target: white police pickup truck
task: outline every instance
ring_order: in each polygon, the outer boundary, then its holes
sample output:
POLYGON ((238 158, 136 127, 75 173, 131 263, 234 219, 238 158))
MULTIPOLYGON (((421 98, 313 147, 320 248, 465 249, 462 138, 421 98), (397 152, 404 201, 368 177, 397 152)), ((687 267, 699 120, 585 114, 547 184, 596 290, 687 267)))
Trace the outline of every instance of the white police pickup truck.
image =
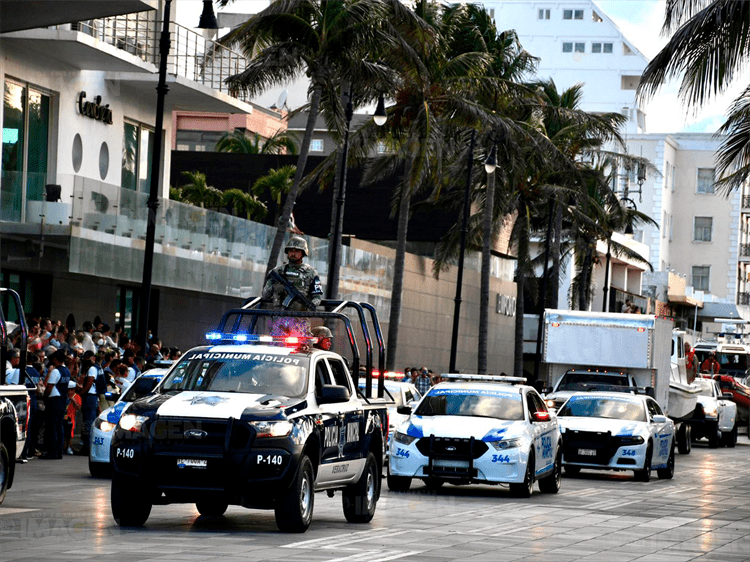
MULTIPOLYGON (((215 345, 194 348, 181 357, 150 396, 134 401, 118 422, 111 449, 113 472, 111 502, 114 519, 122 526, 142 526, 146 521, 154 504, 194 503, 203 516, 221 516, 229 505, 274 510, 278 528, 288 532, 305 532, 312 520, 315 491, 342 492, 344 515, 349 522, 370 522, 380 495, 380 479, 388 428, 385 400, 357 398, 357 386, 342 355, 312 347, 315 337, 259 335, 265 316, 299 317, 342 320, 354 352, 354 373, 360 365, 357 349, 349 318, 334 312, 311 313, 236 309, 225 314, 218 331, 207 336, 215 345), (228 315, 240 316, 240 320, 230 321, 228 315)), ((371 357, 366 361, 371 374, 371 357)))

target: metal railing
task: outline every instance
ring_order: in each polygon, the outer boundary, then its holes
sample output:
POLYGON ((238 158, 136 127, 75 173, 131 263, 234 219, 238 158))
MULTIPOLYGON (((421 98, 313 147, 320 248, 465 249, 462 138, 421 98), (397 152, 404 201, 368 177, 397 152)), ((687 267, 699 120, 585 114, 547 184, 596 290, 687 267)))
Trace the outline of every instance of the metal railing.
MULTIPOLYGON (((248 101, 244 94, 236 95, 230 94, 225 82, 228 77, 243 72, 249 63, 245 56, 201 35, 190 29, 172 22, 170 26, 171 47, 169 52, 167 72, 172 75, 180 76, 233 96, 244 101, 248 101)), ((159 37, 163 24, 150 13, 136 13, 125 15, 79 22, 56 27, 60 29, 66 28, 86 34, 157 66, 159 61, 159 37)))

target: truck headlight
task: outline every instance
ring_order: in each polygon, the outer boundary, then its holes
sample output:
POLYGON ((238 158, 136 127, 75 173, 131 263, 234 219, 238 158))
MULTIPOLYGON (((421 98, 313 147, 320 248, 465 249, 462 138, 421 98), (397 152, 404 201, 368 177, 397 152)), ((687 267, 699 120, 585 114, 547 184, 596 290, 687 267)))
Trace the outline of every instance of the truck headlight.
POLYGON ((94 427, 106 433, 112 432, 116 428, 116 424, 110 422, 104 419, 97 417, 94 422, 94 427))
POLYGON ((514 438, 512 439, 508 439, 496 441, 490 441, 487 443, 497 450, 503 450, 508 449, 517 448, 521 446, 522 438, 514 438))
POLYGON ((293 425, 290 421, 258 421, 249 423, 255 429, 257 433, 256 437, 260 438, 267 437, 285 437, 291 433, 293 425))
POLYGON ((706 417, 709 417, 714 418, 718 417, 718 409, 716 405, 715 404, 711 406, 704 406, 704 413, 706 417))
POLYGON ((643 437, 639 436, 619 436, 621 446, 630 445, 637 445, 645 443, 643 437))
POLYGON ((131 414, 124 414, 120 419, 119 423, 119 427, 124 430, 135 433, 140 432, 144 423, 149 419, 148 416, 142 416, 131 414))
POLYGON ((394 431, 393 438, 394 441, 405 445, 409 445, 414 442, 417 438, 398 431, 394 431))

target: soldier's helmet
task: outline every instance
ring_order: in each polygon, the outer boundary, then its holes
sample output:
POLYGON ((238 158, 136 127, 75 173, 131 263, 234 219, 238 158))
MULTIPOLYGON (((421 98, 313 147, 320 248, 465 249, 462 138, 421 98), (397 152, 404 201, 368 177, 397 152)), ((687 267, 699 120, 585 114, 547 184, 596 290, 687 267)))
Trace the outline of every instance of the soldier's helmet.
POLYGON ((324 326, 316 326, 311 329, 311 333, 313 337, 324 338, 333 338, 332 331, 331 333, 330 329, 324 326))
POLYGON ((285 253, 292 249, 297 249, 303 252, 304 256, 308 256, 308 246, 306 240, 303 238, 297 235, 290 237, 287 243, 285 249, 285 253))

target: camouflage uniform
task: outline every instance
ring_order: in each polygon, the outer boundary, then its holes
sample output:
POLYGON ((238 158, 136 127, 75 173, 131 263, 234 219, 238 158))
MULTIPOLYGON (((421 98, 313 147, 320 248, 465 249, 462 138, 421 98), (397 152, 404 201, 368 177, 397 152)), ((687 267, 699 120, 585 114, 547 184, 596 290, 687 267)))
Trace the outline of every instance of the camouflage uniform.
MULTIPOLYGON (((316 270, 308 264, 304 263, 297 265, 286 263, 274 269, 287 279, 300 293, 308 298, 316 307, 320 305, 322 294, 321 283, 316 270)), ((275 282, 269 277, 265 284, 262 295, 264 299, 273 299, 274 308, 281 308, 284 300, 287 296, 286 288, 282 284, 275 282)), ((303 311, 308 309, 299 299, 293 299, 286 309, 303 311)))

